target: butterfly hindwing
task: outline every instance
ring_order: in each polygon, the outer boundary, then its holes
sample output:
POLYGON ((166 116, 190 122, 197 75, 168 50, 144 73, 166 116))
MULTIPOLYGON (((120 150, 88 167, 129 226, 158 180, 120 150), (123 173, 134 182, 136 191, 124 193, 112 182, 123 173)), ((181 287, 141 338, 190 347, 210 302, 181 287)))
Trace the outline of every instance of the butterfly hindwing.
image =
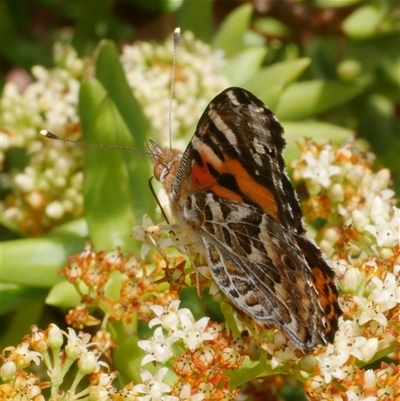
POLYGON ((198 191, 189 197, 184 212, 187 220, 197 232, 204 243, 210 270, 215 281, 232 302, 262 325, 279 325, 287 332, 297 345, 308 351, 323 343, 325 328, 325 316, 320 304, 314 301, 319 297, 313 282, 312 271, 296 242, 294 233, 285 229, 280 223, 256 207, 230 200, 222 199, 211 192, 198 191), (291 244, 289 253, 287 249, 287 244, 291 244))

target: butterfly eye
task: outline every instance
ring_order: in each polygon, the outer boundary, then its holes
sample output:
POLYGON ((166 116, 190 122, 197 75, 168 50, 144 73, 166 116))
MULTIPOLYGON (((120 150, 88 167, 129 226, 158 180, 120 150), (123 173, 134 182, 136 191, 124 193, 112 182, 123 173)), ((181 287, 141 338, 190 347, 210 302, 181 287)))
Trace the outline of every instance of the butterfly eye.
POLYGON ((168 172, 168 167, 165 165, 161 163, 159 163, 154 166, 154 170, 153 172, 156 179, 161 182, 163 181, 168 172))

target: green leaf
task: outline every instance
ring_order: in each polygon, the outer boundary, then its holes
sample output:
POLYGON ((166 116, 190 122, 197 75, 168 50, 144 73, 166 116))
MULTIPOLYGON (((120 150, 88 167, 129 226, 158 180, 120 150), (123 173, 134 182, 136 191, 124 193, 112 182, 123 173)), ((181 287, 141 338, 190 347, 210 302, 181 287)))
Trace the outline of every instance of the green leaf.
POLYGON ((393 173, 395 181, 394 182, 395 189, 400 192, 400 165, 399 161, 400 141, 399 133, 400 131, 400 123, 395 117, 396 113, 395 106, 388 99, 376 93, 362 99, 361 108, 358 114, 358 119, 359 123, 358 130, 362 132, 373 148, 374 153, 378 156, 380 164, 384 164, 386 167, 390 168, 393 173))
MULTIPOLYGON (((112 249, 118 245, 127 250, 137 245, 129 238, 132 226, 146 213, 151 214, 155 211, 154 201, 148 188, 147 179, 150 175, 149 158, 140 153, 132 153, 127 150, 117 150, 93 148, 86 148, 84 189, 86 216, 88 220, 91 240, 96 249, 112 249)), ((143 143, 148 134, 149 128, 143 128, 148 124, 137 102, 133 97, 127 83, 118 59, 114 60, 115 54, 113 44, 110 42, 102 47, 99 57, 98 68, 102 69, 106 62, 117 64, 117 68, 108 68, 116 73, 112 80, 106 77, 103 71, 98 74, 105 84, 112 88, 112 93, 107 98, 107 93, 101 82, 95 79, 84 81, 81 85, 79 107, 85 141, 91 143, 104 144, 112 146, 122 146, 134 150, 135 145, 132 133, 138 126, 139 140, 143 143), (118 110, 112 99, 116 99, 121 106, 118 110), (126 103, 132 105, 132 113, 126 107, 126 103), (121 109, 125 114, 125 120, 121 115, 121 109), (126 127, 131 124, 131 131, 126 127)))
POLYGON ((177 14, 177 24, 181 29, 182 32, 189 30, 194 33, 195 37, 207 43, 210 42, 214 32, 213 29, 213 11, 212 7, 213 5, 211 0, 203 0, 201 1, 184 1, 177 14))
POLYGON ((261 32, 266 35, 279 36, 288 36, 292 31, 284 24, 280 21, 274 18, 266 17, 262 17, 264 18, 259 18, 255 20, 253 26, 256 31, 261 32))
POLYGON ((248 4, 244 4, 233 11, 228 15, 220 27, 219 30, 215 36, 212 45, 213 49, 221 49, 225 51, 226 58, 230 58, 237 53, 243 48, 243 38, 246 31, 248 30, 253 9, 252 5, 248 4))
POLYGON ((336 8, 347 7, 361 2, 365 0, 314 0, 313 3, 316 7, 327 8, 336 8))
POLYGON ((13 284, 9 284, 2 282, 0 289, 1 305, 0 311, 0 315, 4 315, 8 313, 29 302, 33 302, 38 300, 42 301, 46 294, 48 290, 41 288, 36 288, 21 286, 13 284))
POLYGON ((281 94, 288 84, 297 79, 310 64, 311 60, 307 58, 299 58, 301 59, 290 60, 276 63, 270 66, 263 68, 248 81, 244 85, 246 89, 247 89, 256 95, 271 109, 275 109, 281 94))
POLYGON ((80 118, 82 130, 84 134, 88 131, 93 115, 100 104, 107 94, 105 89, 97 79, 91 78, 90 79, 84 80, 81 84, 79 95, 79 102, 78 107, 80 118))
POLYGON ((138 347, 137 326, 137 316, 136 313, 133 317, 133 321, 130 327, 132 332, 128 333, 126 324, 120 321, 119 322, 109 323, 107 329, 111 334, 113 339, 119 346, 113 351, 113 357, 115 364, 119 370, 121 379, 125 382, 133 381, 136 382, 140 382, 140 371, 141 361, 144 355, 144 351, 138 347))
MULTIPOLYGON (((139 219, 143 215, 145 208, 152 204, 145 201, 150 195, 147 185, 146 174, 135 165, 140 165, 141 158, 139 154, 127 155, 125 151, 102 148, 91 148, 87 147, 85 153, 84 170, 85 176, 83 188, 84 197, 85 213, 89 228, 90 238, 95 250, 111 250, 118 246, 125 250, 132 250, 134 243, 130 237, 131 229, 136 222, 135 211, 139 219), (134 177, 135 186, 131 187, 130 175, 134 177)), ((113 144, 118 143, 126 146, 133 141, 125 123, 112 100, 107 96, 101 103, 94 114, 88 131, 85 136, 86 142, 95 142, 105 144, 113 144)))
POLYGON ((74 285, 65 280, 63 280, 52 287, 46 299, 46 304, 57 307, 64 308, 74 308, 80 304, 81 298, 74 286, 74 285))
MULTIPOLYGON (((139 103, 133 95, 120 62, 118 50, 113 42, 108 41, 103 43, 98 54, 96 66, 96 77, 104 87, 111 98, 128 130, 127 132, 120 123, 118 128, 113 131, 118 137, 114 136, 115 140, 112 145, 120 145, 139 148, 144 150, 144 144, 153 133, 151 126, 148 120, 145 116, 139 103), (129 133, 135 142, 130 142, 127 135, 122 134, 124 131, 129 133), (118 134, 121 127, 121 135, 118 134)), ((136 221, 141 221, 143 214, 154 215, 155 203, 148 186, 147 181, 150 175, 150 158, 142 153, 135 153, 133 156, 125 151, 123 155, 129 173, 128 177, 131 194, 136 221)))
POLYGON ((224 74, 227 76, 231 84, 236 86, 240 86, 248 80, 258 72, 268 50, 264 47, 250 47, 252 48, 247 48, 241 51, 232 57, 226 64, 223 69, 224 74))
POLYGON ((390 34, 392 35, 376 36, 367 40, 359 41, 348 41, 346 45, 343 49, 342 60, 349 59, 357 60, 361 64, 363 71, 369 72, 374 74, 377 67, 378 67, 382 64, 383 60, 393 57, 394 55, 398 55, 399 41, 399 34, 390 34))
POLYGON ((329 110, 340 105, 344 104, 358 95, 364 88, 354 85, 341 83, 336 81, 313 80, 311 81, 306 81, 293 84, 285 90, 279 100, 276 111, 277 116, 282 120, 289 120, 287 121, 299 120, 315 116, 324 111, 329 110))
POLYGON ((398 54, 387 58, 382 62, 381 66, 381 70, 385 78, 392 85, 396 87, 394 88, 400 96, 400 57, 398 54))
POLYGON ((293 160, 299 157, 300 153, 299 147, 297 145, 298 142, 303 142, 304 138, 309 138, 318 143, 324 142, 322 143, 330 142, 338 145, 351 136, 354 135, 354 131, 343 127, 323 122, 315 121, 305 122, 281 122, 285 132, 285 138, 287 145, 285 149, 285 160, 288 161, 293 160))
POLYGON ((148 138, 152 132, 150 123, 145 116, 138 102, 132 93, 132 91, 129 87, 126 77, 119 59, 118 49, 114 43, 110 41, 106 41, 101 44, 96 64, 96 77, 104 87, 116 106, 131 134, 135 141, 135 145, 143 149, 143 144, 148 138))
POLYGON ((380 30, 381 25, 387 11, 386 5, 382 2, 378 2, 374 4, 367 4, 357 9, 349 16, 345 19, 342 25, 342 28, 346 35, 351 38, 357 40, 361 40, 382 34, 380 30))
POLYGON ((177 10, 184 3, 183 0, 153 0, 149 1, 137 0, 124 0, 128 3, 131 3, 133 6, 143 10, 147 10, 152 12, 165 13, 171 13, 177 10))
POLYGON ((13 309, 12 318, 10 319, 6 317, 2 320, 7 324, 3 324, 1 328, 2 333, 1 342, 3 346, 8 345, 14 345, 28 333, 30 332, 30 329, 33 324, 38 324, 43 317, 44 301, 43 303, 44 296, 41 297, 39 291, 45 292, 41 290, 30 288, 26 290, 32 295, 29 299, 25 299, 24 304, 17 308, 13 309))
POLYGON ((57 273, 65 264, 68 257, 73 254, 81 252, 85 244, 86 239, 77 234, 67 231, 55 230, 54 232, 39 238, 21 239, 2 243, 2 281, 26 286, 48 288, 63 279, 57 273))

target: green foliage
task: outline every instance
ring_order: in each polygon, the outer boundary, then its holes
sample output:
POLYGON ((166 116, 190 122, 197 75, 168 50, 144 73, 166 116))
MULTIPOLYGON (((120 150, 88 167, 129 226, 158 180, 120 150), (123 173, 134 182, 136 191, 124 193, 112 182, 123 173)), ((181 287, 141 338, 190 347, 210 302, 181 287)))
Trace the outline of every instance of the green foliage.
MULTIPOLYGON (((81 55, 94 58, 95 77, 85 78, 80 82, 79 113, 84 141, 139 149, 154 134, 140 104, 132 94, 120 63, 117 45, 130 40, 137 27, 115 10, 119 7, 131 7, 144 15, 174 12, 183 29, 192 30, 200 38, 209 42, 213 49, 224 52, 226 59, 223 71, 232 84, 246 88, 258 96, 276 113, 285 129, 287 143, 286 159, 294 158, 297 151, 296 142, 306 136, 318 141, 340 142, 352 133, 365 140, 378 158, 378 163, 392 169, 396 192, 400 195, 400 130, 399 115, 400 93, 400 57, 398 51, 400 36, 399 7, 392 1, 318 0, 303 2, 316 7, 355 8, 342 22, 340 28, 343 34, 335 37, 314 33, 307 42, 292 36, 296 28, 270 16, 253 18, 253 9, 249 3, 237 8, 215 28, 211 1, 160 1, 120 0, 70 2, 35 0, 28 2, 21 0, 9 0, 0 4, 2 23, 0 28, 2 60, 7 68, 14 66, 29 70, 35 64, 51 66, 51 41, 58 39, 71 42, 81 55), (49 16, 41 26, 46 35, 30 29, 34 22, 40 22, 39 13, 49 16)), ((40 237, 13 239, 2 244, 2 281, 7 284, 2 289, 2 315, 9 314, 15 323, 23 314, 28 303, 45 299, 46 290, 50 291, 46 303, 63 307, 76 304, 71 289, 57 274, 69 256, 80 252, 88 238, 96 250, 122 247, 123 252, 135 250, 136 244, 130 237, 131 226, 140 224, 143 213, 154 214, 155 204, 147 185, 151 164, 144 154, 89 147, 85 149, 84 188, 85 219, 72 222, 40 237)), ((126 356, 132 353, 132 338, 125 338, 115 356, 117 367, 129 377, 137 377, 138 362, 126 356)), ((266 372, 258 365, 246 367, 242 376, 231 379, 243 384, 247 378, 266 372)), ((16 150, 11 148, 6 155, 9 170, 21 168, 21 158, 14 157, 16 150)), ((17 324, 10 324, 3 336, 3 340, 17 333, 17 324)), ((116 327, 121 339, 123 329, 116 327)), ((34 318, 42 318, 38 310, 34 318)))

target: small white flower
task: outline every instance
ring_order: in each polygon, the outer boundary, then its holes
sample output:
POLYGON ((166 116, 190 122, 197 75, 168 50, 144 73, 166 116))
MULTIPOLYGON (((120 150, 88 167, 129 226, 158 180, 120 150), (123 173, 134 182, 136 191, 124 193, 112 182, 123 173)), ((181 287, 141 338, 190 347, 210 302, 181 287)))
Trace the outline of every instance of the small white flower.
POLYGON ((57 220, 61 219, 64 215, 64 208, 61 202, 57 201, 53 201, 46 206, 45 210, 46 214, 50 219, 57 220))
POLYGON ((297 348, 292 342, 287 340, 283 333, 280 331, 276 331, 273 336, 273 343, 269 343, 265 344, 265 348, 268 353, 272 355, 271 361, 271 365, 272 369, 276 368, 280 365, 290 360, 297 360, 296 352, 297 348))
POLYGON ((333 377, 339 379, 339 380, 343 379, 346 375, 345 371, 342 368, 347 361, 349 357, 349 353, 340 351, 336 355, 333 351, 333 345, 329 344, 326 350, 325 354, 320 355, 315 357, 320 367, 321 372, 324 376, 325 382, 329 384, 333 377))
POLYGON ((177 330, 180 323, 180 315, 186 315, 193 323, 194 318, 190 310, 186 308, 179 309, 180 300, 173 300, 167 308, 157 305, 152 305, 151 308, 157 317, 153 319, 149 322, 149 327, 151 328, 159 324, 168 331, 173 333, 177 330))
POLYGON ((328 188, 331 184, 331 176, 338 175, 341 171, 340 167, 333 165, 334 159, 334 153, 330 145, 326 145, 322 151, 318 154, 318 158, 316 158, 316 155, 311 153, 307 155, 305 155, 304 159, 306 163, 308 168, 304 171, 303 176, 305 179, 309 178, 311 188, 313 188, 313 193, 315 194, 319 192, 321 187, 324 188, 328 188))
POLYGON ((362 355, 361 358, 357 358, 362 361, 367 362, 371 360, 375 355, 378 350, 379 344, 378 339, 373 337, 368 339, 365 343, 360 346, 359 349, 362 355))
POLYGON ((346 391, 347 400, 350 401, 377 401, 377 397, 373 396, 369 396, 365 398, 365 397, 357 395, 354 391, 346 391))
MULTIPOLYGON (((23 342, 19 344, 16 348, 14 348, 14 353, 21 357, 16 359, 18 367, 19 368, 25 368, 25 367, 30 365, 31 362, 34 362, 38 367, 40 364, 40 362, 43 358, 43 356, 38 352, 31 350, 31 347, 29 341, 23 341, 23 342)), ((4 350, 7 350, 8 348, 12 348, 14 347, 8 347, 4 350)))
POLYGON ((90 334, 81 332, 77 336, 77 333, 70 327, 68 327, 68 334, 63 331, 64 335, 66 335, 68 341, 65 347, 65 351, 68 358, 75 359, 79 358, 79 356, 82 352, 86 352, 87 348, 91 345, 89 342, 91 337, 90 334))
POLYGON ((49 347, 54 349, 52 351, 56 350, 58 351, 61 346, 62 346, 63 342, 62 332, 57 325, 56 325, 52 323, 49 325, 48 332, 48 336, 46 341, 49 347))
POLYGON ((180 319, 182 331, 175 333, 178 336, 182 337, 185 344, 189 349, 192 353, 203 341, 212 340, 213 336, 209 333, 205 332, 206 327, 210 318, 204 317, 197 321, 193 321, 186 315, 181 315, 180 319))
POLYGON ((353 225, 356 230, 361 231, 370 223, 370 219, 361 211, 357 210, 354 210, 351 215, 351 218, 353 225))
POLYGON ((191 393, 191 388, 189 384, 184 384, 186 385, 183 385, 181 390, 179 394, 179 399, 182 401, 201 401, 205 398, 205 394, 201 392, 193 395, 191 393))
POLYGON ((81 352, 79 356, 78 363, 78 367, 81 374, 90 374, 96 372, 96 373, 100 371, 100 366, 104 366, 108 368, 108 365, 104 362, 98 360, 101 356, 101 352, 96 350, 92 351, 85 350, 81 352))
POLYGON ((376 222, 376 218, 381 216, 386 213, 385 205, 381 198, 379 196, 375 196, 372 202, 370 212, 370 217, 372 222, 376 222))
POLYGON ((17 186, 24 192, 32 191, 35 187, 35 179, 32 174, 24 173, 19 173, 14 176, 14 181, 17 186))
POLYGON ((375 372, 371 369, 369 369, 365 371, 364 376, 364 385, 365 389, 374 389, 376 385, 376 376, 375 372))
POLYGON ((0 375, 1 379, 5 382, 9 382, 15 379, 17 375, 18 369, 18 368, 15 362, 11 360, 8 360, 3 363, 0 368, 0 375))
POLYGON ((391 248, 397 245, 399 241, 399 221, 400 215, 398 212, 399 209, 395 209, 395 214, 392 218, 386 219, 382 216, 377 216, 375 219, 375 225, 369 224, 364 227, 365 231, 370 233, 376 239, 376 243, 379 247, 384 248, 391 248))
POLYGON ((371 302, 364 297, 358 296, 353 296, 354 299, 361 308, 362 311, 359 318, 358 323, 362 325, 372 320, 374 320, 383 326, 386 326, 387 320, 383 313, 381 312, 379 304, 371 300, 371 302))
POLYGON ((143 242, 141 249, 141 257, 144 258, 150 250, 154 247, 153 243, 149 241, 148 234, 146 233, 146 229, 150 226, 154 225, 152 221, 147 214, 145 214, 142 219, 142 224, 141 226, 137 225, 132 228, 131 237, 139 241, 143 242))
POLYGON ((378 303, 381 311, 384 312, 391 309, 397 305, 400 301, 400 286, 397 285, 396 278, 392 273, 388 272, 385 277, 384 282, 374 275, 369 282, 375 287, 369 295, 368 300, 378 303))
POLYGON ((157 327, 155 331, 153 336, 151 340, 142 340, 138 341, 138 346, 148 353, 142 360, 142 366, 152 361, 156 361, 162 363, 167 362, 173 355, 171 345, 176 342, 180 338, 171 335, 166 338, 164 338, 163 332, 161 327, 157 327))
POLYGON ((385 204, 379 196, 376 196, 371 204, 370 215, 371 224, 365 224, 364 230, 369 233, 375 238, 377 246, 383 248, 391 248, 397 245, 400 240, 400 209, 393 207, 393 214, 391 215, 386 211, 385 204))
POLYGON ((344 275, 342 281, 341 279, 341 284, 343 287, 343 291, 347 292, 356 293, 360 285, 361 284, 365 281, 362 272, 358 269, 353 267, 349 267, 351 268, 348 268, 344 275))
POLYGON ((170 386, 162 382, 164 378, 168 371, 168 368, 165 367, 158 370, 154 376, 146 370, 142 369, 141 372, 141 376, 143 383, 136 385, 132 388, 132 392, 144 394, 140 399, 143 401, 178 401, 180 400, 176 397, 166 395, 163 393, 169 393, 171 390, 170 386))
POLYGON ((339 352, 345 352, 356 357, 356 358, 363 361, 363 355, 359 348, 363 346, 367 341, 366 337, 358 336, 356 331, 360 331, 356 322, 349 320, 341 320, 340 327, 337 333, 335 341, 335 349, 339 352))
POLYGON ((336 275, 339 277, 343 276, 347 270, 348 269, 352 266, 351 265, 348 261, 343 259, 338 259, 340 260, 332 261, 332 267, 334 270, 336 275))

